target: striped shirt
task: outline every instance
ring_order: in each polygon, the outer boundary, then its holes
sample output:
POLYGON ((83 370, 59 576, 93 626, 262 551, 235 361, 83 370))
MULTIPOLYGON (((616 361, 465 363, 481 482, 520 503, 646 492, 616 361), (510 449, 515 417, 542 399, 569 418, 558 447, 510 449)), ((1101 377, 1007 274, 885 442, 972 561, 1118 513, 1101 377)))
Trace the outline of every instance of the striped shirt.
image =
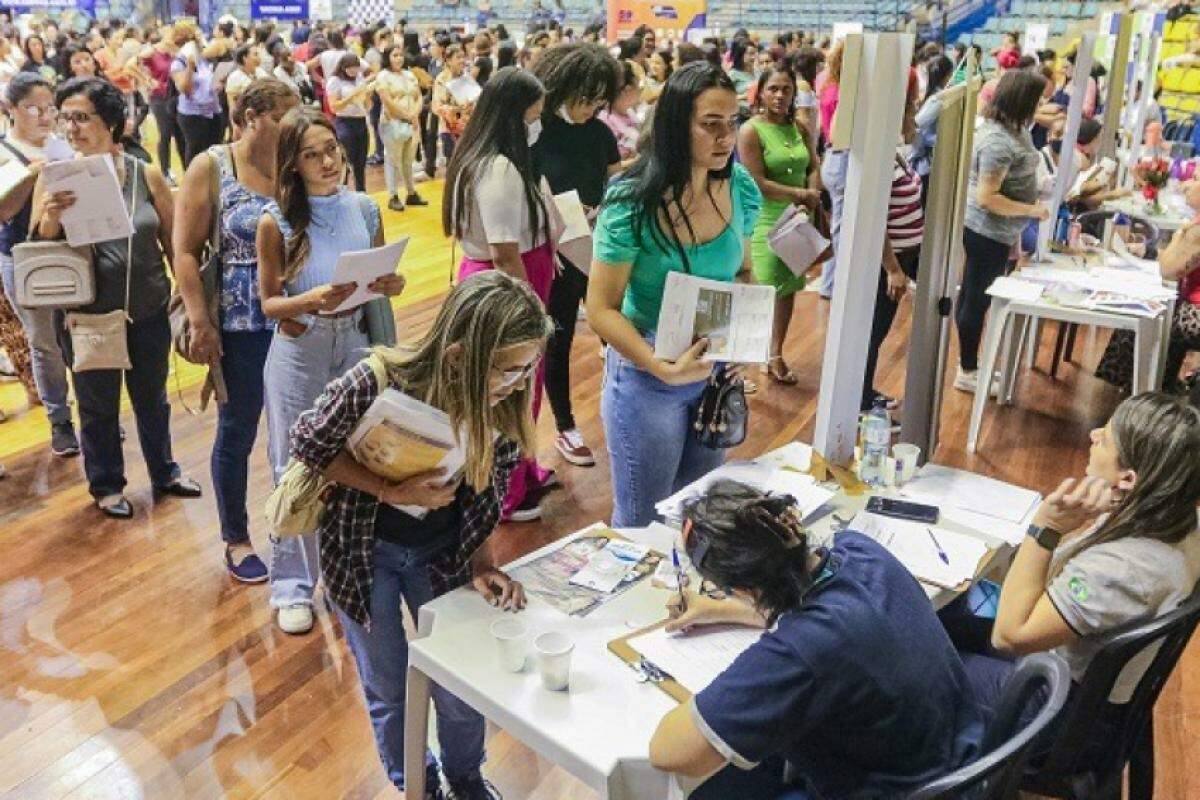
POLYGON ((894 252, 920 247, 924 230, 924 215, 920 204, 921 184, 921 177, 905 163, 903 159, 897 158, 894 167, 894 175, 889 198, 889 205, 886 232, 894 252))

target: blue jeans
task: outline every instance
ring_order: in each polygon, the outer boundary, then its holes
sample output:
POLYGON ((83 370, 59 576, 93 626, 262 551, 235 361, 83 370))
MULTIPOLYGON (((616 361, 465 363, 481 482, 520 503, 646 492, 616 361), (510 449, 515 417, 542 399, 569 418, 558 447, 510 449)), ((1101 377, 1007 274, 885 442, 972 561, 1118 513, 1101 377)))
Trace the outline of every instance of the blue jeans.
POLYGON ((30 346, 31 363, 39 397, 52 424, 71 422, 71 411, 68 398, 67 370, 57 336, 53 309, 27 309, 17 304, 13 261, 10 256, 0 255, 0 274, 4 292, 23 327, 30 346))
MULTIPOLYGON (((297 337, 288 336, 278 326, 271 342, 264 370, 265 404, 267 416, 269 457, 275 484, 280 480, 289 460, 291 439, 290 429, 300 415, 312 407, 329 382, 341 376, 367 355, 369 340, 361 325, 362 315, 361 310, 352 316, 332 318, 305 315, 296 319, 308 328, 297 337)), ((300 536, 287 537, 273 542, 270 567, 272 606, 277 608, 300 603, 311 604, 319 569, 317 536, 315 532, 300 536)))
POLYGON ((834 277, 836 269, 837 254, 844 204, 849 157, 849 150, 827 152, 821 166, 821 179, 830 196, 832 205, 830 224, 834 255, 823 266, 819 292, 822 297, 831 298, 834 288, 834 277))
POLYGON ((706 447, 693 435, 691 424, 707 381, 675 386, 669 385, 637 367, 613 348, 608 346, 601 403, 601 411, 610 459, 614 505, 611 522, 614 526, 642 527, 656 519, 655 504, 722 464, 725 451, 706 447))
MULTIPOLYGON (((404 790, 404 724, 408 645, 403 624, 402 601, 406 602, 415 620, 420 607, 434 598, 425 565, 427 556, 418 550, 377 539, 375 544, 370 603, 370 628, 359 625, 338 608, 337 612, 356 663, 380 757, 391 781, 399 789, 404 790)), ((452 782, 477 774, 484 760, 485 748, 485 720, 477 711, 435 683, 432 688, 444 775, 452 782)), ((427 755, 427 763, 434 763, 432 755, 427 755)))
POLYGON ((230 544, 249 543, 246 503, 249 458, 256 438, 264 401, 264 367, 273 335, 271 330, 249 332, 220 332, 223 352, 221 366, 228 392, 228 402, 219 407, 217 431, 211 456, 211 469, 223 541, 230 544))
MULTIPOLYGON (((134 412, 139 443, 153 487, 166 487, 180 476, 180 470, 173 458, 170 431, 170 408, 167 392, 168 361, 171 344, 168 316, 165 308, 160 312, 144 320, 127 324, 127 346, 132 369, 126 370, 108 369, 73 372, 76 397, 79 405, 81 450, 90 493, 96 499, 121 493, 126 484, 119 420, 121 392, 123 382, 134 412)), ((73 362, 71 339, 64 326, 60 331, 60 341, 65 361, 73 362)))

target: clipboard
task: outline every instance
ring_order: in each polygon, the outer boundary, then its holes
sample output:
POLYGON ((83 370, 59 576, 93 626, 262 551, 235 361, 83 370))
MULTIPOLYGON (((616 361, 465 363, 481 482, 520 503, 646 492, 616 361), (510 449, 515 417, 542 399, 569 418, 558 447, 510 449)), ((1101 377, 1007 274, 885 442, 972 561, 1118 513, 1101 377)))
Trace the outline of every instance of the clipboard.
MULTIPOLYGON (((643 659, 642 655, 635 650, 629 640, 653 631, 666 625, 667 619, 632 632, 609 642, 607 646, 608 650, 624 662, 628 666, 636 671, 638 663, 643 659)), ((679 703, 686 703, 691 699, 692 693, 672 678, 665 679, 651 682, 679 703)))

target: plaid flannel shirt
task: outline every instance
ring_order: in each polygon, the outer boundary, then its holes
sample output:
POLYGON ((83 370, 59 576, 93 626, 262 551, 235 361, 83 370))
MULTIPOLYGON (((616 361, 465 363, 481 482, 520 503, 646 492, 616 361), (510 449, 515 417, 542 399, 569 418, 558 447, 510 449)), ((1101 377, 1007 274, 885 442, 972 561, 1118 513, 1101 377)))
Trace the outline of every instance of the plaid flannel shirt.
MULTIPOLYGON (((374 529, 379 502, 375 495, 334 484, 327 499, 328 513, 319 531, 321 572, 332 600, 357 623, 368 626, 373 567, 374 529)), ((301 415, 291 430, 291 456, 315 470, 324 471, 344 448, 355 427, 381 390, 368 363, 361 362, 341 377, 331 382, 312 408, 301 415)), ((455 500, 464 509, 457 543, 431 559, 427 566, 435 597, 470 582, 470 558, 496 528, 509 476, 521 458, 519 444, 500 436, 494 446, 494 464, 490 484, 478 493, 465 483, 459 487, 455 500)), ((390 387, 401 389, 393 380, 390 387)))

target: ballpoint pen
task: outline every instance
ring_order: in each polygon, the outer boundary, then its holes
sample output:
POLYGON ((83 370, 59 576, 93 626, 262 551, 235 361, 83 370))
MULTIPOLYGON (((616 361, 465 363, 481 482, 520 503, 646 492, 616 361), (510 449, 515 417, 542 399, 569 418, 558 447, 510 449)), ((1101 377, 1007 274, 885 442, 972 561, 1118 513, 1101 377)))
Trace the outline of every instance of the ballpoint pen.
POLYGON ((942 562, 948 566, 950 562, 948 556, 938 541, 931 528, 927 528, 927 532, 935 547, 942 562))
POLYGON ((686 611, 685 578, 678 555, 677 547, 672 546, 672 561, 675 572, 680 601, 679 601, 681 613, 686 611))

